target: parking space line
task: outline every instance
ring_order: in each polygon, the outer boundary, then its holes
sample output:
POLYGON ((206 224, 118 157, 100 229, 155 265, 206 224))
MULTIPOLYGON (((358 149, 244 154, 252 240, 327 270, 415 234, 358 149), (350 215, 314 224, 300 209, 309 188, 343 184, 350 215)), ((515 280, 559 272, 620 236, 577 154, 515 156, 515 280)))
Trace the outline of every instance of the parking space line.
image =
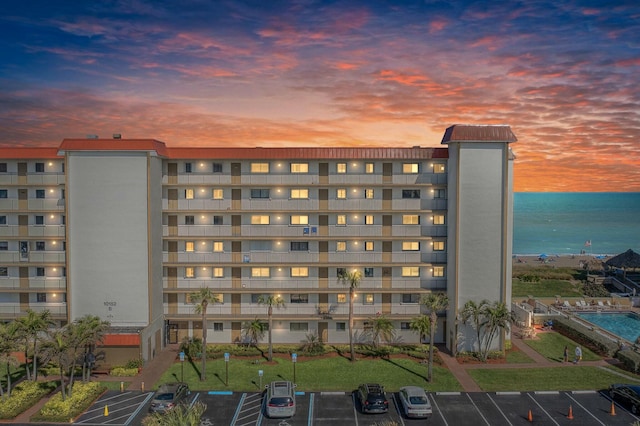
POLYGON ((549 418, 552 422, 558 426, 560 426, 542 406, 530 393, 527 393, 527 394, 533 401, 549 418))
POLYGON ((314 394, 310 392, 309 397, 309 412, 307 418, 307 426, 312 426, 313 424, 313 398, 314 394))
POLYGON ((513 426, 513 423, 510 422, 509 419, 505 413, 498 405, 498 403, 493 399, 489 393, 485 393, 489 399, 502 415, 509 425, 513 426))
POLYGON ((433 402, 433 406, 436 407, 437 410, 445 425, 446 426, 448 426, 448 423, 445 418, 433 395, 430 395, 433 402))
POLYGON ((488 426, 491 426, 487 419, 486 418, 470 396, 468 392, 466 395, 467 396, 469 400, 476 409, 482 418, 488 426))
POLYGON ((400 404, 399 404, 395 393, 392 393, 392 398, 394 402, 395 408, 396 406, 396 411, 399 417, 402 426, 405 426, 403 416, 400 410, 400 404))
POLYGON ((355 420, 355 426, 358 426, 358 420, 356 408, 356 402, 354 393, 351 394, 352 397, 354 418, 355 420))
POLYGON ((581 404, 574 398, 571 395, 567 394, 567 397, 571 399, 573 401, 580 407, 585 411, 599 423, 603 426, 606 426, 606 424, 602 422, 585 407, 581 404))
POLYGON ((599 392, 601 396, 605 397, 608 401, 612 402, 617 407, 625 410, 629 415, 635 419, 635 420, 640 421, 640 418, 624 408, 621 404, 615 401, 609 396, 608 392, 599 392))
POLYGON ((129 425, 130 422, 139 414, 142 409, 146 404, 152 397, 154 393, 149 393, 145 399, 139 406, 131 415, 128 420, 124 423, 125 426, 129 425))
POLYGON ((231 423, 232 426, 235 425, 245 398, 246 398, 247 393, 243 393, 241 397, 233 417, 231 423))

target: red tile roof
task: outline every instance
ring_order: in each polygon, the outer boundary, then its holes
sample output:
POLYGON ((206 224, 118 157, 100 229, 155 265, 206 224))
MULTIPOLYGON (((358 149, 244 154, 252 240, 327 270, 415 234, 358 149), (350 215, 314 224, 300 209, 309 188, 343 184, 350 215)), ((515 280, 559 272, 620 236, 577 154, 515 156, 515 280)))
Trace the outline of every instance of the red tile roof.
POLYGON ((517 138, 513 133, 509 125, 470 125, 458 124, 447 128, 441 143, 444 144, 455 142, 516 142, 517 138))
POLYGON ((58 153, 58 148, 43 148, 39 147, 19 148, 15 148, 11 147, 9 148, 0 148, 0 158, 7 159, 49 159, 60 158, 57 153, 58 153))

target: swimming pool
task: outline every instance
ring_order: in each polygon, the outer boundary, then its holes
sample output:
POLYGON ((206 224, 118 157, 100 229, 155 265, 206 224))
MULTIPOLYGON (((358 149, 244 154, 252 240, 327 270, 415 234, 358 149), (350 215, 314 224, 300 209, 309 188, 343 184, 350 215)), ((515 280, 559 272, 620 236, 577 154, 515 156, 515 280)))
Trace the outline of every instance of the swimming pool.
POLYGON ((640 316, 632 312, 616 313, 608 313, 601 312, 597 313, 579 313, 577 316, 599 327, 625 339, 633 343, 640 335, 640 316))

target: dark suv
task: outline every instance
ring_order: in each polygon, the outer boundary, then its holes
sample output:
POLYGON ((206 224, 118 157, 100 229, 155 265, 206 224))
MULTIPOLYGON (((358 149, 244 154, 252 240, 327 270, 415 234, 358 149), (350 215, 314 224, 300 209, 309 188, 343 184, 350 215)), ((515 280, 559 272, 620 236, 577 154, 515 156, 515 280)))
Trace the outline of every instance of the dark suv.
POLYGON ((370 383, 368 384, 362 384, 358 387, 357 394, 361 407, 362 413, 387 413, 389 405, 382 385, 370 383))

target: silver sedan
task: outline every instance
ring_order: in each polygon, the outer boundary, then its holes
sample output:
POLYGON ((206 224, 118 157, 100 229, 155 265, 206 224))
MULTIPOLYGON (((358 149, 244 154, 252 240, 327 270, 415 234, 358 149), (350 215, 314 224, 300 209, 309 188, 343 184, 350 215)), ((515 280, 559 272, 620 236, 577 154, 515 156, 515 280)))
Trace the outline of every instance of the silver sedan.
POLYGON ((401 388, 398 394, 398 397, 404 413, 407 417, 414 418, 428 418, 432 413, 432 408, 428 397, 424 389, 416 386, 407 386, 401 388))

